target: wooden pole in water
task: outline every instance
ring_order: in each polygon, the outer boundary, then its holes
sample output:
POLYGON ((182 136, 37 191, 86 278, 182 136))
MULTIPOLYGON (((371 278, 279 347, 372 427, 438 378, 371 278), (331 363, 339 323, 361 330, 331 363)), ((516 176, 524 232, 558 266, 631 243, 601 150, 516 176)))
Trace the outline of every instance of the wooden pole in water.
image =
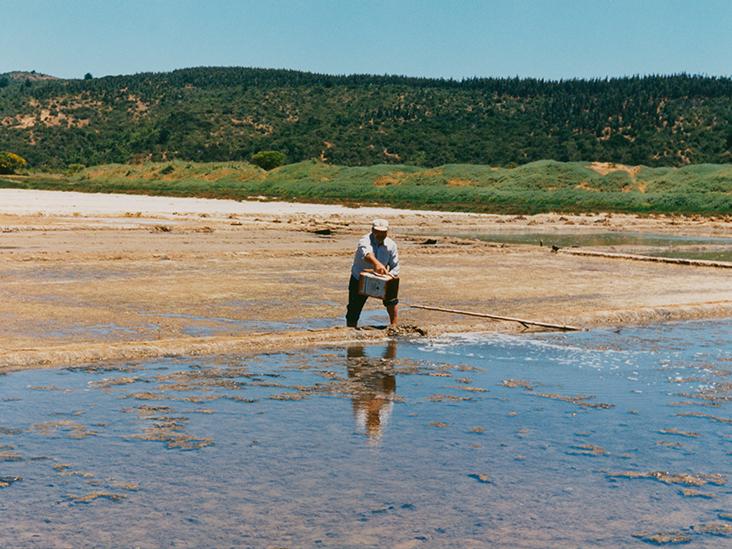
POLYGON ((405 303, 405 305, 414 308, 448 313, 485 318, 496 320, 517 322, 526 327, 531 325, 550 328, 565 331, 582 331, 583 329, 579 327, 568 325, 563 325, 548 323, 534 321, 512 317, 508 317, 468 311, 453 309, 405 303))

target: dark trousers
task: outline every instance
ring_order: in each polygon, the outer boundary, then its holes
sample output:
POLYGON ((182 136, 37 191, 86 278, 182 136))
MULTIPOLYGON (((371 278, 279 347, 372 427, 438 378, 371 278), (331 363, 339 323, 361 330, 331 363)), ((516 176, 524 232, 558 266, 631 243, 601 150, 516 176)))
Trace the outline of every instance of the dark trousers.
MULTIPOLYGON (((348 287, 349 295, 346 318, 347 327, 356 327, 363 308, 369 296, 364 296, 359 293, 359 280, 351 276, 348 287)), ((384 306, 398 305, 398 299, 393 299, 391 300, 382 300, 384 306)))

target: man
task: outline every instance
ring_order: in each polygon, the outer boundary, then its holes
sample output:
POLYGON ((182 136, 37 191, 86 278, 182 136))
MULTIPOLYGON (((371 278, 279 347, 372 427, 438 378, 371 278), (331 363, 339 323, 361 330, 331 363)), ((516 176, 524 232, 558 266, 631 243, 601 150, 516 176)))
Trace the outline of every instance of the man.
MULTIPOLYGON (((349 299, 346 318, 347 326, 356 328, 362 309, 368 297, 359 294, 359 283, 360 273, 365 270, 371 269, 377 274, 383 275, 387 274, 397 278, 399 271, 399 263, 397 245, 393 240, 387 237, 389 225, 387 220, 381 219, 374 219, 371 232, 360 239, 354 257, 349 285, 349 299)), ((398 313, 397 309, 398 299, 383 300, 389 316, 391 326, 396 326, 398 313)))

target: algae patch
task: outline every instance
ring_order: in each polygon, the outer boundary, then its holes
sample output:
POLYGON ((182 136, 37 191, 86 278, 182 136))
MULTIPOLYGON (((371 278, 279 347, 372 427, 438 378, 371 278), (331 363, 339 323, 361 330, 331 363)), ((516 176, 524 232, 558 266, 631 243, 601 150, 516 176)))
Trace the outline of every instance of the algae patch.
POLYGON ((676 484, 692 486, 703 486, 707 484, 720 485, 724 485, 727 481, 726 477, 720 474, 674 474, 662 471, 643 472, 635 471, 624 471, 622 472, 612 472, 605 474, 609 478, 644 479, 651 479, 656 480, 665 484, 676 484))
POLYGON ((66 497, 74 503, 88 504, 100 499, 105 499, 114 502, 119 502, 125 499, 127 497, 123 494, 119 494, 108 492, 97 491, 82 495, 70 495, 66 497))
POLYGON ((69 420, 56 420, 34 424, 32 428, 38 433, 45 436, 53 436, 59 432, 65 433, 68 438, 77 439, 81 439, 98 434, 82 424, 69 420))
POLYGON ((0 489, 9 487, 13 484, 22 480, 22 477, 0 476, 0 489))
POLYGON ((659 545, 674 544, 682 544, 689 543, 692 539, 690 535, 684 532, 679 531, 665 532, 657 532, 655 533, 643 531, 631 534, 636 538, 648 543, 659 545))
POLYGON ((577 396, 567 395, 563 395, 555 393, 531 393, 539 397, 561 401, 573 404, 583 408, 600 409, 610 409, 616 406, 613 404, 597 402, 588 402, 595 397, 591 396, 575 395, 577 396))

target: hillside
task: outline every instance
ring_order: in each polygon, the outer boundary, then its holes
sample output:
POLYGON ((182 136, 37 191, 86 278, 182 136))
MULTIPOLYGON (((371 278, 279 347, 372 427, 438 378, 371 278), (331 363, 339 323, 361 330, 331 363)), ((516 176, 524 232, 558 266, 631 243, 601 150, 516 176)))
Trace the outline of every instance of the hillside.
POLYGON ((275 149, 286 153, 290 162, 316 158, 332 163, 352 166, 388 163, 434 166, 459 162, 508 166, 544 159, 564 161, 594 160, 658 166, 732 162, 732 79, 684 75, 639 77, 598 80, 472 79, 461 81, 370 75, 332 76, 293 71, 238 68, 193 68, 164 73, 151 73, 83 80, 61 80, 29 72, 0 76, 0 150, 14 151, 29 159, 33 167, 58 167, 76 163, 87 165, 146 160, 232 161, 248 159, 256 150, 275 149))
POLYGON ((498 168, 481 165, 454 164, 431 168, 402 165, 377 165, 365 167, 339 166, 311 160, 284 166, 268 172, 244 162, 198 163, 179 161, 160 163, 102 165, 85 169, 72 175, 7 176, 0 180, 0 187, 127 193, 242 199, 261 196, 289 200, 362 204, 376 204, 438 210, 526 214, 545 212, 618 212, 732 215, 732 165, 697 165, 680 168, 654 168, 603 163, 540 161, 513 168, 498 168))

